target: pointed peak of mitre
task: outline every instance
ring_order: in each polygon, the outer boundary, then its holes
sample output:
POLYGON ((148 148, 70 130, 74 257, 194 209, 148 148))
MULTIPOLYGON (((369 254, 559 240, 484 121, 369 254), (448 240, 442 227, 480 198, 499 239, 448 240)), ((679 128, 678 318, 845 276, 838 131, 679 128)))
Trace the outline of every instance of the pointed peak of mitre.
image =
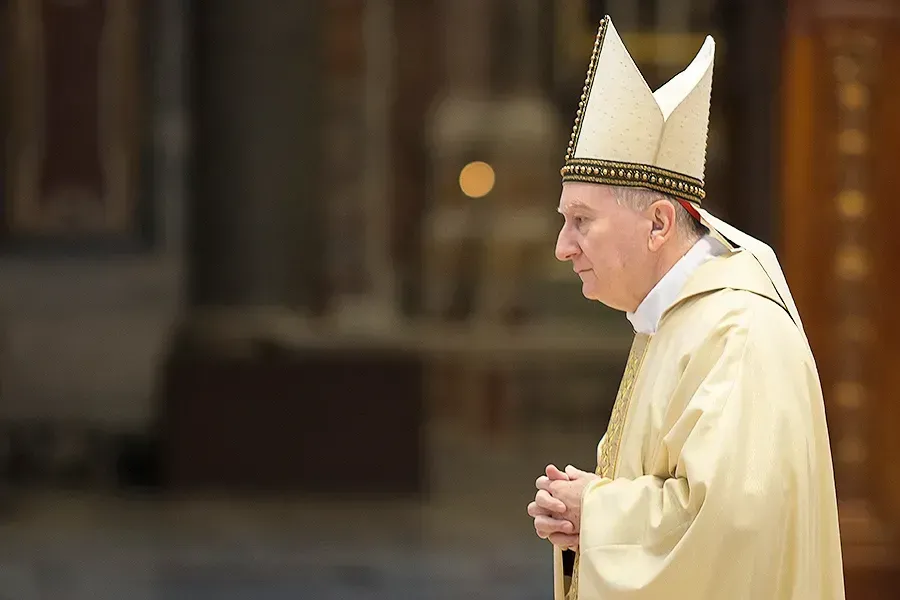
POLYGON ((715 43, 710 35, 690 65, 655 92, 651 90, 615 28, 608 15, 600 22, 562 173, 563 180, 649 188, 699 204, 705 196, 704 181, 715 43))
POLYGON ((704 97, 708 102, 711 96, 712 72, 715 56, 715 42, 712 36, 707 36, 703 45, 693 60, 683 71, 676 75, 653 93, 655 99, 663 115, 664 119, 668 120, 674 110, 690 96, 704 97))

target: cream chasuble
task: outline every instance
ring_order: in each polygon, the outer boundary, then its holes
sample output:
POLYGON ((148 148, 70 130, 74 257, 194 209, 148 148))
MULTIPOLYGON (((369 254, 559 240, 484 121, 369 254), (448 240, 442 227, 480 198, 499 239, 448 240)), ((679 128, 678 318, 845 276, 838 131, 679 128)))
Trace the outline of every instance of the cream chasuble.
MULTIPOLYGON (((792 320, 769 276, 751 252, 733 249, 725 255, 707 260, 692 273, 674 304, 664 312, 655 335, 637 333, 607 432, 598 447, 598 480, 586 487, 583 499, 579 554, 568 597, 583 600, 832 600, 844 598, 842 564, 832 464, 822 396, 814 363, 803 333, 792 320)), ((558 600, 566 596, 560 548, 554 548, 554 596, 558 600)))

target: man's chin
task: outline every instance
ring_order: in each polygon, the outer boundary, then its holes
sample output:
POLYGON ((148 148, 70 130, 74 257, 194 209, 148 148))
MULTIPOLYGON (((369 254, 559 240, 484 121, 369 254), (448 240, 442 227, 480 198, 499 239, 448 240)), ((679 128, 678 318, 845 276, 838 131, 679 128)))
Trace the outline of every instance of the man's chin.
POLYGON ((625 310, 620 307, 615 303, 606 298, 595 289, 590 286, 586 281, 582 287, 582 291, 583 295, 586 299, 600 303, 613 310, 625 312, 625 310))
POLYGON ((593 282, 588 281, 584 281, 582 285, 582 293, 585 298, 589 300, 600 302, 604 304, 601 294, 598 294, 598 290, 596 290, 594 285, 592 285, 593 282))

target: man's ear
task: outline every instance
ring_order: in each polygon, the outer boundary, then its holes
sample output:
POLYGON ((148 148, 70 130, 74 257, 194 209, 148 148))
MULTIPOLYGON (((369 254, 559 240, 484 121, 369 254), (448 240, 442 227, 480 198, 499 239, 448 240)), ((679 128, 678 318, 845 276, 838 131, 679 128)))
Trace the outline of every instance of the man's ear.
POLYGON ((674 205, 667 200, 660 200, 653 203, 649 208, 648 212, 651 223, 651 229, 649 241, 649 248, 653 251, 659 250, 665 242, 674 236, 676 227, 676 211, 674 205))

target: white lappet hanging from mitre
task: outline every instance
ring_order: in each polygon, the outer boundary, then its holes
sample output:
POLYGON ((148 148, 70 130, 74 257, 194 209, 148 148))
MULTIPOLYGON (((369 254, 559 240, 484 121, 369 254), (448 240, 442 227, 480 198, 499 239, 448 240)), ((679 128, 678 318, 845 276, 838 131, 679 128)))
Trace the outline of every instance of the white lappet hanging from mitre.
POLYGON ((652 91, 626 48, 608 15, 600 24, 561 175, 564 183, 572 181, 621 186, 641 187, 662 192, 675 199, 729 248, 736 251, 742 249, 754 255, 768 275, 798 327, 803 330, 798 313, 777 258, 770 247, 715 217, 701 207, 705 196, 704 181, 715 50, 715 41, 709 36, 689 66, 656 91, 652 91))

